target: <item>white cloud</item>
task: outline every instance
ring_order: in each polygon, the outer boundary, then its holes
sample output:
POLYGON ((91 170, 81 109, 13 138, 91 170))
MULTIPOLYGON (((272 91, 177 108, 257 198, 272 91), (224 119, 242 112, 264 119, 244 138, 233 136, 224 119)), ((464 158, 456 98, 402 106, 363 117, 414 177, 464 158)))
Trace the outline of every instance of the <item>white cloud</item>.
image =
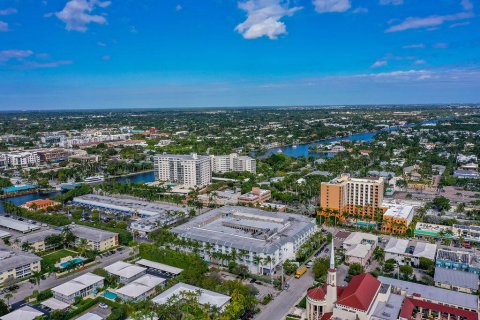
POLYGON ((469 23, 471 22, 467 21, 465 22, 455 23, 450 25, 449 28, 454 28, 466 26, 471 24, 469 23))
POLYGON ((69 65, 73 63, 73 61, 69 60, 61 60, 63 61, 43 62, 45 63, 33 61, 26 62, 23 64, 16 66, 13 67, 13 69, 25 70, 36 69, 56 68, 65 65, 69 65))
POLYGON ((389 63, 385 60, 378 60, 372 64, 371 67, 372 68, 379 68, 387 65, 389 63))
POLYGON ((339 12, 344 12, 350 9, 351 5, 350 0, 313 0, 313 2, 315 9, 318 13, 339 12))
POLYGON ((241 34, 246 39, 255 39, 265 36, 271 39, 276 39, 281 35, 287 33, 285 23, 279 20, 286 16, 291 16, 296 12, 302 9, 302 7, 290 7, 288 2, 281 0, 249 0, 245 2, 239 2, 238 6, 247 13, 247 19, 243 22, 236 26, 235 30, 241 34))
POLYGON ((5 62, 11 60, 21 60, 33 55, 33 51, 29 50, 2 50, 4 51, 0 51, 0 62, 5 62))
POLYGON ((182 10, 184 8, 179 4, 177 5, 176 5, 175 9, 177 12, 182 10))
POLYGON ((8 15, 17 13, 17 9, 15 8, 5 8, 7 9, 0 10, 0 15, 8 15))
POLYGON ((414 61, 414 65, 421 65, 426 64, 426 61, 421 59, 416 60, 414 61))
POLYGON ((107 22, 104 16, 100 15, 92 14, 92 13, 97 7, 104 8, 108 7, 111 3, 110 1, 90 0, 69 0, 61 11, 54 13, 55 16, 61 20, 66 24, 66 30, 71 30, 83 32, 87 31, 87 25, 91 23, 104 24, 107 22))
POLYGON ((420 49, 425 48, 425 45, 423 43, 420 43, 416 44, 406 45, 401 48, 405 49, 420 49))
POLYGON ((422 18, 418 17, 410 17, 406 19, 402 22, 398 24, 392 26, 387 29, 386 32, 396 32, 408 30, 412 29, 427 28, 439 26, 448 21, 453 21, 462 20, 470 18, 474 16, 473 12, 461 12, 461 13, 446 15, 435 15, 427 17, 422 18))
POLYGON ((9 31, 9 27, 8 23, 1 21, 0 22, 0 32, 7 32, 9 31))
POLYGON ((404 2, 404 0, 380 0, 380 5, 402 5, 404 2))

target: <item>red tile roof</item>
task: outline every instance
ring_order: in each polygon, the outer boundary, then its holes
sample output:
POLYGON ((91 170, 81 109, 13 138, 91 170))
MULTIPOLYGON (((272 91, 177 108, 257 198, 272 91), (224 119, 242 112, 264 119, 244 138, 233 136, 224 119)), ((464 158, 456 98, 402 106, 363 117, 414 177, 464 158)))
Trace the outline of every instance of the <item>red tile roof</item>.
POLYGON ((377 291, 381 284, 379 280, 367 273, 365 273, 353 277, 347 287, 343 290, 342 294, 338 297, 337 304, 360 310, 367 311, 372 302, 375 297, 377 291))
POLYGON ((308 290, 307 293, 308 297, 315 300, 324 300, 326 294, 326 290, 323 289, 325 288, 319 287, 308 290))
POLYGON ((333 315, 333 314, 334 313, 331 312, 327 313, 323 314, 323 315, 320 320, 330 320, 333 315))
POLYGON ((478 315, 476 312, 464 310, 438 304, 416 299, 412 298, 405 298, 402 308, 400 312, 400 317, 407 319, 415 319, 413 316, 413 311, 415 307, 420 307, 426 309, 443 313, 449 313, 449 314, 462 317, 468 320, 478 320, 478 315))

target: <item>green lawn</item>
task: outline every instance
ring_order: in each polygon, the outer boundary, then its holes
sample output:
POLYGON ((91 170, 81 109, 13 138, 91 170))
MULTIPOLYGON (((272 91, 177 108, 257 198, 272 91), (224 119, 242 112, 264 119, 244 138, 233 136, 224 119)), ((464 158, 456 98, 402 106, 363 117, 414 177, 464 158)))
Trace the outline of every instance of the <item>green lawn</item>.
POLYGON ((65 249, 60 249, 62 250, 55 251, 46 255, 43 256, 43 262, 50 265, 54 265, 59 262, 61 258, 68 256, 76 257, 78 254, 77 252, 65 249))

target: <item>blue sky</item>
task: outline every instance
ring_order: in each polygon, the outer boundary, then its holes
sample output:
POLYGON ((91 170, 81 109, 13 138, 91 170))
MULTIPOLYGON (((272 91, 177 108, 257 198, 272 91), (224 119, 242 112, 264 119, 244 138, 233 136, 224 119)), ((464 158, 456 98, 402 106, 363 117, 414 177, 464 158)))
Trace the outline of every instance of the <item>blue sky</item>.
POLYGON ((480 22, 477 14, 480 2, 476 0, 251 0, 243 1, 223 0, 0 0, 0 110, 156 107, 205 107, 275 105, 363 104, 480 102, 480 22))

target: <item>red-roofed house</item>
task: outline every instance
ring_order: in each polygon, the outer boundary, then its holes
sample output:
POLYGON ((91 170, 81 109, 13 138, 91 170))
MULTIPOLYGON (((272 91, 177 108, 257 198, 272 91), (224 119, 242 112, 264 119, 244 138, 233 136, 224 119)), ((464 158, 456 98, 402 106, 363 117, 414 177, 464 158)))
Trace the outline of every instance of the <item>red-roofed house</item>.
POLYGON ((402 320, 429 319, 453 319, 474 320, 478 320, 478 314, 475 312, 451 307, 413 298, 405 298, 400 312, 399 319, 402 320))

